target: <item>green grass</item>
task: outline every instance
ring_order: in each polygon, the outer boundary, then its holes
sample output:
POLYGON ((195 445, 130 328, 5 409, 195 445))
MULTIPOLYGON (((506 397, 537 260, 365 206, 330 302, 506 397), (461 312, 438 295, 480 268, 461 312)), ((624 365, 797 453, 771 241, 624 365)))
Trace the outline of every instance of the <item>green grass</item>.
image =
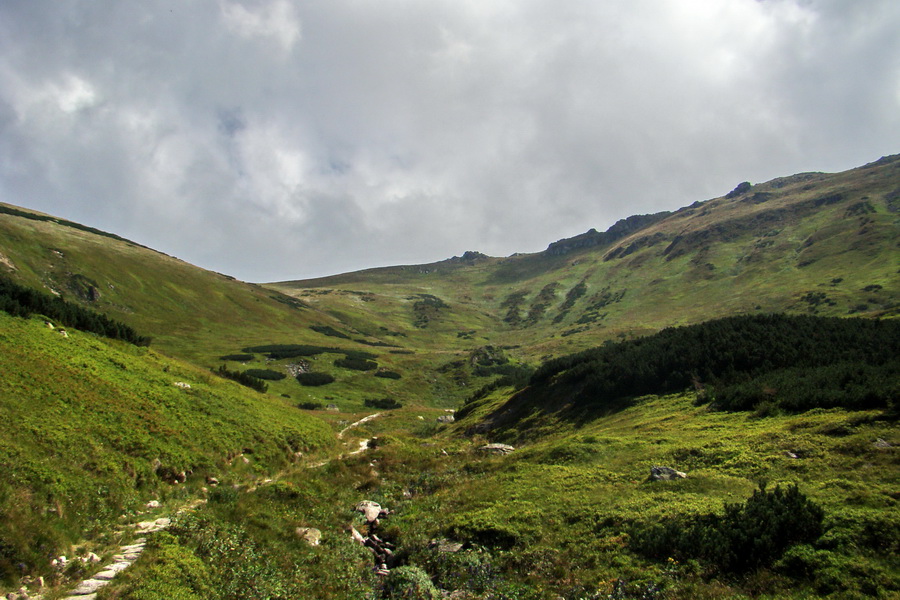
POLYGON ((146 349, 70 329, 66 338, 44 326, 42 319, 19 319, 0 314, 0 421, 6 434, 0 442, 0 460, 5 477, 0 480, 0 510, 4 511, 0 536, 2 578, 9 579, 15 572, 12 566, 22 561, 31 570, 47 570, 51 552, 61 550, 83 536, 96 536, 110 528, 124 511, 131 514, 150 498, 184 493, 162 480, 160 473, 189 471, 188 488, 200 487, 208 474, 227 479, 271 473, 295 460, 294 452, 326 452, 334 443, 330 427, 273 397, 262 396, 205 371, 146 349), (249 458, 249 465, 231 461, 242 452, 249 458), (174 383, 188 383, 190 388, 179 388, 174 383))

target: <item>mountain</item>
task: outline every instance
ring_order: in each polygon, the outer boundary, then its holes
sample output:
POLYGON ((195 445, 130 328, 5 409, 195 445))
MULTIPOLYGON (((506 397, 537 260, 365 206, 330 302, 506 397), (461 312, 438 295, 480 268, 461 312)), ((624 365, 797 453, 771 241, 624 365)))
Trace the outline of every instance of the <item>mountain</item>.
POLYGON ((0 205, 0 344, 0 524, 0 580, 7 592, 45 580, 54 598, 100 568, 78 560, 54 568, 51 558, 95 553, 109 558, 138 535, 128 523, 180 513, 168 531, 152 535, 143 558, 101 593, 112 599, 267 597, 376 598, 424 597, 497 598, 892 597, 900 592, 900 545, 896 485, 898 343, 900 155, 842 173, 806 173, 750 185, 675 211, 632 216, 611 226, 551 243, 544 252, 499 258, 472 251, 437 263, 380 268, 310 280, 253 284, 196 267, 120 236, 11 205, 0 205), (363 499, 382 505, 376 521, 354 510, 363 499), (677 479, 651 482, 651 468, 677 479), (308 543, 310 530, 319 531, 321 545, 308 543), (353 543, 350 528, 369 545, 353 543))
POLYGON ((727 315, 784 312, 830 316, 895 316, 900 298, 898 215, 900 208, 900 156, 890 156, 860 168, 837 174, 805 173, 754 185, 744 184, 722 197, 700 202, 672 212, 630 217, 601 232, 594 231, 552 243, 544 252, 493 259, 474 252, 433 264, 375 269, 313 280, 282 282, 267 286, 326 310, 354 326, 378 322, 385 313, 422 347, 439 340, 443 347, 459 347, 454 336, 497 345, 520 346, 525 357, 532 358, 590 347, 609 339, 619 339, 727 315), (426 312, 421 295, 436 297, 445 305, 426 312))

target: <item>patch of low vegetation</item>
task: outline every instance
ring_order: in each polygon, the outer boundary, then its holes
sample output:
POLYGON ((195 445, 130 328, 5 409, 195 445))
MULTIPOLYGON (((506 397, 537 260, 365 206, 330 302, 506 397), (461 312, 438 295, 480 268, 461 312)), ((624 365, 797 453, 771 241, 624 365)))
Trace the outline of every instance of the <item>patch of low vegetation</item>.
POLYGON ((244 362, 248 362, 254 360, 255 356, 251 354, 231 354, 227 355, 219 356, 219 360, 224 361, 244 362))
POLYGON ((372 371, 378 368, 377 362, 369 360, 357 358, 346 357, 344 358, 335 360, 334 365, 341 368, 362 371, 372 371))
POLYGON ((374 375, 379 378, 392 379, 394 380, 401 379, 402 375, 398 372, 382 368, 376 371, 374 375))
POLYGON ((296 374, 296 379, 301 385, 311 387, 317 387, 333 383, 335 380, 334 376, 327 373, 310 371, 296 374))
POLYGON ((212 371, 221 377, 229 379, 249 388, 253 389, 261 393, 265 393, 268 389, 268 385, 261 379, 250 374, 250 370, 246 371, 234 371, 230 370, 223 363, 219 368, 212 371))
POLYGON ((403 404, 393 398, 386 397, 388 398, 371 398, 364 400, 364 406, 372 408, 389 410, 394 409, 402 408, 403 404))
POLYGON ((514 327, 520 326, 523 321, 521 314, 522 307, 525 303, 525 299, 529 292, 525 289, 509 294, 500 305, 500 309, 506 309, 503 321, 514 327))
POLYGON ((434 295, 421 293, 409 298, 413 303, 414 326, 421 329, 427 327, 431 321, 439 317, 442 311, 451 307, 440 298, 434 295))
POLYGON ((666 394, 692 388, 702 390, 701 399, 720 409, 733 410, 757 409, 763 401, 783 410, 805 410, 815 407, 881 408, 892 409, 894 383, 900 368, 900 322, 777 315, 758 315, 725 318, 687 327, 666 329, 652 336, 617 343, 549 361, 540 367, 531 379, 532 387, 566 386, 577 407, 573 410, 612 409, 626 405, 631 398, 647 394, 666 394), (806 385, 815 384, 809 393, 800 393, 806 377, 806 385))
POLYGON ((714 513, 671 519, 650 525, 639 525, 631 532, 630 545, 639 552, 651 557, 664 560, 670 558, 680 561, 699 559, 715 565, 725 572, 740 573, 771 566, 793 545, 815 543, 824 533, 824 510, 793 486, 782 488, 778 486, 768 492, 761 486, 744 504, 727 504, 722 515, 714 513))
POLYGON ((311 325, 310 328, 318 333, 331 337, 343 339, 352 339, 349 335, 338 330, 330 326, 324 325, 311 325))
POLYGON ((246 375, 257 379, 271 381, 279 381, 286 378, 286 374, 282 372, 276 371, 269 369, 248 369, 243 372, 246 375))

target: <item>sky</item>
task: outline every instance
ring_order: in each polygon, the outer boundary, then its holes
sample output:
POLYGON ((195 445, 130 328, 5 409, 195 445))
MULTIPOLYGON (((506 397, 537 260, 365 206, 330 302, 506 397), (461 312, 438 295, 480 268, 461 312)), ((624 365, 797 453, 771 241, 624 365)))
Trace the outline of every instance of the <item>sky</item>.
POLYGON ((109 231, 205 268, 256 282, 309 278, 379 266, 428 263, 473 250, 496 256, 543 250, 550 243, 634 215, 670 210, 724 194, 743 181, 757 182, 805 171, 843 171, 900 152, 900 1, 882 0, 0 0, 0 200, 109 231))

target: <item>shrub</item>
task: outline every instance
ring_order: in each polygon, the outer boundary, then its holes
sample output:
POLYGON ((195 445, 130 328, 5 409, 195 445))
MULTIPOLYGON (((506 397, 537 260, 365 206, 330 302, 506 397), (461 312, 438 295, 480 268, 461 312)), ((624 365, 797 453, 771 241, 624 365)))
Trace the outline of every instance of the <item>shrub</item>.
POLYGON ((240 384, 255 390, 261 393, 265 393, 268 388, 267 384, 260 379, 246 373, 238 371, 230 371, 224 364, 213 371, 218 375, 225 378, 230 379, 240 384))
POLYGON ((382 593, 385 598, 391 599, 414 600, 437 600, 441 598, 441 594, 434 585, 425 571, 417 566, 410 565, 393 568, 383 582, 382 593))
POLYGON ((392 398, 384 398, 380 399, 368 399, 364 400, 364 406, 372 408, 385 409, 387 410, 401 408, 403 404, 392 398))
POLYGON ((285 379, 286 375, 280 372, 267 369, 249 369, 243 372, 244 374, 258 379, 274 381, 285 379))
POLYGON ((304 402, 298 404, 297 407, 304 410, 321 410, 325 407, 322 403, 316 402, 304 402))
POLYGON ((733 572, 744 572, 771 565, 792 545, 814 542, 823 534, 824 511, 793 486, 784 489, 779 486, 768 492, 761 486, 744 504, 726 504, 724 515, 709 514, 663 522, 636 528, 632 533, 632 546, 643 554, 661 559, 671 557, 681 560, 690 559, 702 559, 714 564, 723 570, 733 572))
POLYGON ((342 339, 350 339, 350 336, 344 333, 337 330, 330 326, 311 325, 310 328, 312 330, 327 336, 334 337, 342 339))
POLYGON ((302 385, 307 386, 320 386, 329 384, 335 381, 335 378, 329 374, 318 372, 307 372, 303 373, 299 373, 296 377, 297 381, 302 385))
POLYGON ((250 354, 231 354, 219 357, 219 360, 224 361, 247 362, 254 359, 254 355, 250 354))
POLYGON ((344 358, 335 360, 334 365, 338 367, 362 371, 368 371, 377 369, 378 366, 376 362, 368 360, 355 358, 346 357, 344 358))
POLYGON ((397 372, 389 370, 383 369, 379 369, 374 375, 377 377, 391 379, 401 379, 401 374, 397 372))

